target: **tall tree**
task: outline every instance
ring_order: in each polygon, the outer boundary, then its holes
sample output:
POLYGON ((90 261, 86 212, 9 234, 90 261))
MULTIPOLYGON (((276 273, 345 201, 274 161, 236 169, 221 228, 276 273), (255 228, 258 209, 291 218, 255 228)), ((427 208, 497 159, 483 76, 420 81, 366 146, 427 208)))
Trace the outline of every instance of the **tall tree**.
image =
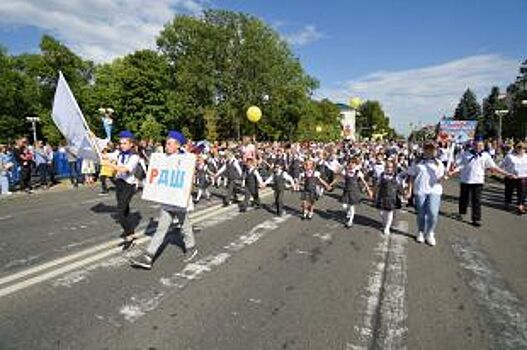
POLYGON ((385 114, 379 101, 369 100, 361 105, 357 119, 357 128, 360 132, 362 137, 370 137, 374 134, 379 133, 386 133, 389 137, 396 134, 390 126, 390 120, 385 114))
POLYGON ((504 100, 500 98, 500 92, 499 87, 494 86, 491 90, 490 94, 483 101, 482 116, 478 128, 479 133, 487 137, 498 137, 499 119, 495 112, 499 110, 507 109, 507 106, 504 100))
POLYGON ((454 120, 477 120, 481 115, 481 107, 477 100, 476 96, 469 87, 464 93, 461 98, 455 111, 454 116, 454 120))
POLYGON ((313 90, 317 86, 317 82, 306 74, 299 62, 287 45, 274 30, 260 20, 245 14, 219 10, 209 10, 200 18, 185 16, 176 16, 162 31, 157 42, 161 52, 167 56, 171 69, 171 80, 180 121, 189 126, 194 136, 199 137, 205 134, 204 113, 211 109, 216 110, 217 132, 221 138, 237 138, 243 134, 252 134, 254 126, 245 118, 245 110, 252 105, 259 105, 263 111, 264 116, 258 126, 260 135, 274 139, 287 139, 293 137, 299 120, 313 90))

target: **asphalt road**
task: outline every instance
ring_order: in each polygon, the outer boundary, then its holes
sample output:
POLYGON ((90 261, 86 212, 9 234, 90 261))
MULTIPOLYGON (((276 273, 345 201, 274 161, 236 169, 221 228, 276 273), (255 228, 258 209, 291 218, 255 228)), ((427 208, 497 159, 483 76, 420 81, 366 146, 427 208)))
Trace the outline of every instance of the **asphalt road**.
MULTIPOLYGON (((442 207, 436 248, 414 242, 415 216, 411 210, 398 212, 396 219, 397 230, 388 238, 381 236, 378 212, 366 204, 358 206, 354 227, 344 228, 344 214, 335 198, 340 191, 320 199, 314 220, 302 221, 298 214, 299 194, 289 193, 286 197, 288 215, 277 219, 267 207, 241 214, 234 207, 222 208, 211 203, 209 208, 198 208, 192 218, 202 229, 196 235, 200 254, 191 262, 186 262, 176 239, 171 239, 151 271, 133 269, 128 264, 128 257, 140 254, 140 247, 124 254, 110 244, 94 252, 89 249, 117 237, 118 227, 107 212, 91 210, 98 205, 113 206, 113 198, 99 198, 89 191, 57 191, 27 198, 21 197, 0 202, 0 267, 0 349, 527 349, 527 275, 525 271, 527 244, 526 219, 503 210, 501 184, 489 184, 485 192, 484 225, 478 229, 452 218, 457 206, 457 184, 449 183, 442 207), (59 249, 91 238, 95 240, 64 250, 59 249), (12 261, 26 259, 25 263, 5 267, 12 261), (41 253, 41 258, 29 259, 41 253)), ((143 227, 158 210, 137 198, 133 205, 141 211, 143 227)), ((262 201, 269 204, 272 198, 268 196, 262 201)))

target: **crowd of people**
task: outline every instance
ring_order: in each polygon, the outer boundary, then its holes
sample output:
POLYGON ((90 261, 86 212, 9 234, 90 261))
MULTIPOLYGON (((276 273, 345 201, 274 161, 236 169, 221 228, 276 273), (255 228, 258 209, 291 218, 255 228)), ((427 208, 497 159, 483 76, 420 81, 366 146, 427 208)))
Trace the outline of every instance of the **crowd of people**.
MULTIPOLYGON (((511 147, 499 150, 479 138, 453 149, 447 144, 432 142, 333 142, 329 143, 309 142, 302 143, 256 142, 247 137, 241 142, 193 142, 177 131, 170 132, 163 144, 136 140, 132 132, 124 131, 119 134, 119 141, 115 146, 110 144, 103 150, 101 162, 82 161, 80 170, 74 150, 67 146, 60 148, 68 157, 71 184, 77 187, 80 180, 93 187, 99 179, 101 195, 109 194, 109 180, 115 188, 119 221, 123 230, 123 248, 134 246, 135 234, 130 218, 130 200, 141 187, 147 171, 149 159, 153 152, 165 153, 167 157, 186 152, 196 153, 197 159, 194 179, 195 191, 186 209, 162 205, 158 227, 144 255, 134 261, 134 265, 151 268, 154 258, 172 223, 176 222, 181 228, 189 258, 196 254, 194 237, 187 213, 191 210, 196 202, 211 199, 211 187, 222 188, 224 206, 237 202, 242 213, 250 206, 261 207, 259 190, 270 186, 274 194, 274 210, 277 215, 284 215, 284 194, 287 189, 299 193, 301 218, 307 220, 313 219, 317 201, 329 191, 339 193, 346 227, 352 228, 358 205, 368 201, 379 210, 383 235, 390 235, 397 210, 406 204, 415 206, 417 224, 416 241, 434 246, 436 242, 435 234, 443 189, 443 182, 446 178, 458 175, 460 184, 458 218, 463 220, 470 203, 472 225, 479 227, 482 221, 482 193, 486 174, 490 172, 503 176, 505 185, 505 204, 512 205, 513 192, 516 192, 516 209, 519 215, 525 213, 525 194, 527 187, 527 158, 524 144, 520 142, 511 147)), ((51 146, 39 142, 31 148, 27 146, 27 140, 21 139, 10 153, 4 146, 0 146, 0 158, 2 193, 6 192, 5 182, 10 170, 17 166, 20 170, 20 189, 31 191, 30 176, 33 163, 39 173, 41 185, 47 186, 48 181, 55 181, 52 175, 53 153, 51 146)))

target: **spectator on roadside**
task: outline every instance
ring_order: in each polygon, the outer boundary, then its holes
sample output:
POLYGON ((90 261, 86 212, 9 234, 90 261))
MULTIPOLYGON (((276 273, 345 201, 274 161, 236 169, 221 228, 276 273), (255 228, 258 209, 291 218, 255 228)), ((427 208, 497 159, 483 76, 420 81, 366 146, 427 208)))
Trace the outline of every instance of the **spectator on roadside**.
POLYGON ((41 188, 46 189, 48 188, 48 168, 49 170, 48 164, 50 160, 47 152, 42 141, 37 141, 35 146, 34 159, 36 166, 36 170, 40 178, 40 184, 41 188))
POLYGON ((31 178, 31 168, 33 160, 33 154, 29 148, 27 138, 22 138, 17 141, 16 146, 14 150, 14 156, 20 170, 20 189, 28 193, 32 193, 31 178))
POLYGON ((74 187, 78 187, 80 170, 78 164, 78 159, 76 151, 72 146, 69 145, 65 147, 66 155, 68 161, 70 178, 71 183, 74 187))
POLYGON ((57 184, 55 169, 55 156, 53 147, 48 143, 46 143, 45 148, 48 158, 48 172, 50 183, 50 185, 54 185, 57 184))
POLYGON ((9 191, 10 173, 14 165, 14 164, 10 158, 9 154, 7 152, 7 147, 4 145, 0 145, 0 195, 8 195, 13 194, 9 191))

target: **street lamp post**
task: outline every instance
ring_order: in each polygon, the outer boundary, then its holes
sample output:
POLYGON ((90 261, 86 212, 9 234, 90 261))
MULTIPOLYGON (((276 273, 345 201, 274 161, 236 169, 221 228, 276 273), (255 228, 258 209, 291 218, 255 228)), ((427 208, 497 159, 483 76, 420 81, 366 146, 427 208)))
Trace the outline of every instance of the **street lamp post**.
POLYGON ((527 100, 522 100, 521 103, 525 110, 525 125, 524 136, 524 140, 527 141, 527 100))
POLYGON ((32 123, 33 138, 34 144, 35 145, 37 140, 36 131, 36 123, 41 121, 39 117, 26 117, 26 120, 32 123))
POLYGON ((510 111, 506 109, 504 110, 496 110, 495 113, 499 118, 499 128, 498 133, 499 143, 501 146, 502 140, 502 122, 503 116, 507 115, 509 112, 510 111))

